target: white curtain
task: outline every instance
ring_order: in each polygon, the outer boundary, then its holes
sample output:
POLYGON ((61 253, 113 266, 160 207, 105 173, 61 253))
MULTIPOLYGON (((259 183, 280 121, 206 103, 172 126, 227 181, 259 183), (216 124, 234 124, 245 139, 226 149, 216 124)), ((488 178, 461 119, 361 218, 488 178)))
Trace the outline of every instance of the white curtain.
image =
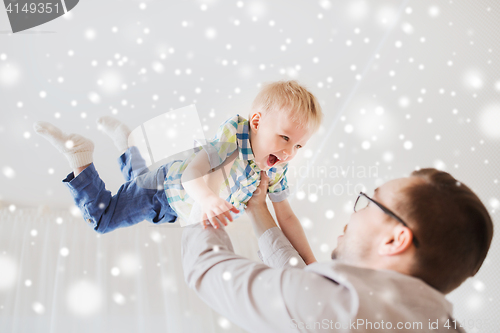
MULTIPOLYGON (((50 211, 46 209, 18 209, 14 211, 5 208, 0 211, 0 332, 154 332, 246 332, 206 306, 185 283, 181 264, 180 251, 182 229, 177 223, 157 226, 145 221, 135 226, 116 230, 108 234, 100 235, 93 231, 80 216, 75 216, 65 211, 50 211)), ((249 222, 243 216, 227 228, 237 253, 256 260, 258 247, 249 222)))

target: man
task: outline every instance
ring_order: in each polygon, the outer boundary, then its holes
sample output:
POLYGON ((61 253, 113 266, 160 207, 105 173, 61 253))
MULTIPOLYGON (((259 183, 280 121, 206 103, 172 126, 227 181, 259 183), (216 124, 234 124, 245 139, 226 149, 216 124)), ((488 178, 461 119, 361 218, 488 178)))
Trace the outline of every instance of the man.
POLYGON ((488 212, 477 196, 467 187, 447 173, 433 169, 423 169, 412 173, 410 177, 392 180, 379 187, 372 197, 360 193, 355 205, 355 210, 338 241, 330 262, 316 263, 306 266, 275 223, 264 202, 268 179, 262 178, 259 193, 255 193, 246 210, 251 219, 258 239, 262 263, 257 263, 235 254, 227 233, 221 228, 203 230, 200 224, 186 229, 183 234, 182 256, 186 281, 207 304, 236 324, 250 332, 375 331, 395 330, 453 332, 463 332, 452 316, 452 305, 445 298, 445 294, 456 288, 469 277, 476 274, 487 254, 493 234, 493 224, 488 212))

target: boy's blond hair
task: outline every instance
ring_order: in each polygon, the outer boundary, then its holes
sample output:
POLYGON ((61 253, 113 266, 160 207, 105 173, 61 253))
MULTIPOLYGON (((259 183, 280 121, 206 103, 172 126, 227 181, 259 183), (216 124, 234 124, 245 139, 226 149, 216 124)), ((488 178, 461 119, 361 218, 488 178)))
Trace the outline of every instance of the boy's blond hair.
POLYGON ((294 80, 288 81, 280 81, 264 84, 252 104, 251 116, 260 110, 264 114, 280 110, 286 112, 292 120, 307 126, 314 131, 318 129, 321 123, 323 116, 322 110, 315 96, 304 87, 294 80))

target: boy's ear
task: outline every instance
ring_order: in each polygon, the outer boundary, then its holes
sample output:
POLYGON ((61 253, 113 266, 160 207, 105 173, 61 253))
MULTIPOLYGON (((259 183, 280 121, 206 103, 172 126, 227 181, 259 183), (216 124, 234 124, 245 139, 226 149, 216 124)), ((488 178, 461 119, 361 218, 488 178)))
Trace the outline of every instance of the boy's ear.
POLYGON ((261 118, 262 120, 262 116, 261 112, 257 112, 250 116, 249 124, 252 129, 252 130, 257 131, 257 130, 259 126, 261 118))

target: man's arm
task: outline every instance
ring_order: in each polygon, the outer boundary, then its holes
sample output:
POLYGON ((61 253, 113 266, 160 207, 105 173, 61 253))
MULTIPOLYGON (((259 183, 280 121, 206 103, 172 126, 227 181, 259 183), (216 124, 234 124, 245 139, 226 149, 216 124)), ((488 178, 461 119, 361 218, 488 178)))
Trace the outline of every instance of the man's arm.
POLYGON ((183 234, 182 243, 182 253, 183 267, 186 281, 190 288, 194 289, 201 299, 217 312, 226 317, 231 321, 250 332, 290 332, 291 319, 289 309, 290 299, 294 298, 293 294, 299 289, 303 289, 304 275, 315 275, 306 272, 301 269, 272 269, 264 264, 255 262, 235 254, 228 235, 224 229, 215 229, 210 226, 205 229, 199 224, 185 227, 183 234))
POLYGON ((296 332, 297 328, 304 330, 304 322, 319 321, 326 318, 335 321, 341 318, 351 318, 351 305, 348 290, 326 278, 303 269, 305 265, 282 232, 276 225, 265 204, 267 188, 267 176, 261 179, 260 189, 250 201, 247 210, 253 219, 259 219, 253 223, 259 238, 259 246, 264 257, 276 263, 275 269, 264 264, 255 262, 235 254, 229 237, 224 229, 215 229, 209 226, 205 231, 199 224, 184 228, 182 239, 182 254, 183 266, 186 282, 210 307, 236 324, 250 332, 296 332), (330 302, 337 302, 336 306, 332 307, 330 302), (298 260, 290 260, 295 256, 298 260))
POLYGON ((269 179, 266 173, 262 172, 260 185, 254 193, 247 205, 246 212, 250 218, 256 236, 258 240, 260 251, 259 255, 263 262, 267 265, 274 268, 280 268, 289 265, 296 267, 301 268, 306 266, 305 262, 282 232, 277 226, 267 207, 266 200, 267 188, 269 183, 269 179))

